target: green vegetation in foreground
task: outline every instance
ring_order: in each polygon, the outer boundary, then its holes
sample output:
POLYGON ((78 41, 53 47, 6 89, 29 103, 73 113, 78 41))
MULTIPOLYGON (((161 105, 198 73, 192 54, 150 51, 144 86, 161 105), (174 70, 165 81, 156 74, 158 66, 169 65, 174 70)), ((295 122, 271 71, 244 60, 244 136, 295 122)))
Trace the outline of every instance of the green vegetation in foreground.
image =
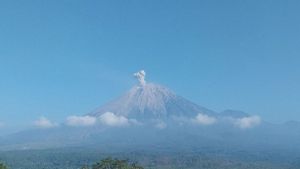
MULTIPOLYGON (((106 158, 92 165, 92 169, 145 169, 141 166, 137 165, 137 163, 130 163, 128 162, 130 161, 126 160, 113 159, 109 157, 110 158, 106 158)), ((88 169, 91 167, 87 166, 84 166, 80 169, 88 169)))
POLYGON ((204 149, 200 152, 151 152, 147 151, 139 152, 121 152, 109 153, 98 150, 82 149, 51 149, 47 150, 34 150, 12 151, 0 151, 0 161, 10 169, 99 169, 105 160, 108 160, 108 166, 121 166, 126 169, 132 169, 140 167, 133 163, 135 161, 145 169, 300 169, 300 154, 289 152, 284 153, 283 151, 277 152, 278 151, 258 152, 228 151, 227 152, 217 151, 211 152, 204 149), (120 160, 116 163, 115 159, 130 159, 130 161, 124 161, 120 160), (126 165, 115 165, 121 163, 126 165), (112 157, 112 159, 107 159, 107 157, 112 157), (104 159, 101 161, 98 159, 104 159))
POLYGON ((2 163, 0 163, 0 169, 9 169, 2 163))

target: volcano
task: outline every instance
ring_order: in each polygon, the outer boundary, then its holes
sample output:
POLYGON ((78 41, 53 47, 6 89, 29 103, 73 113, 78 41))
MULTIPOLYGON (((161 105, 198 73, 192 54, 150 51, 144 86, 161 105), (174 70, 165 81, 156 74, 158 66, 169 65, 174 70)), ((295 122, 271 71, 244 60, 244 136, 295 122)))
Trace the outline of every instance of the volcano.
POLYGON ((139 83, 134 86, 118 98, 107 103, 93 111, 82 116, 78 116, 69 119, 75 120, 72 124, 83 123, 94 124, 89 126, 81 125, 68 125, 71 123, 65 122, 52 128, 37 128, 29 129, 10 135, 0 138, 0 149, 10 150, 13 149, 39 149, 65 147, 100 147, 103 149, 109 148, 109 151, 114 150, 128 149, 147 148, 153 150, 156 146, 158 151, 162 149, 190 151, 194 149, 204 148, 213 149, 225 149, 242 150, 246 147, 250 149, 254 147, 288 147, 285 145, 294 145, 300 147, 298 143, 291 142, 294 140, 299 140, 299 127, 295 131, 281 125, 274 125, 260 120, 260 117, 248 114, 241 111, 231 110, 227 110, 219 113, 201 106, 178 95, 168 88, 158 84, 151 83, 147 83, 145 79, 146 74, 143 70, 134 74, 139 83), (286 135, 279 135, 278 130, 282 130, 286 135))
POLYGON ((135 86, 122 96, 117 99, 110 102, 87 115, 98 117, 107 112, 112 112, 119 116, 124 116, 130 118, 134 118, 142 121, 152 119, 168 119, 174 117, 194 117, 198 114, 216 115, 216 113, 206 108, 200 106, 182 97, 177 95, 169 89, 163 86, 151 83, 147 84, 135 86))

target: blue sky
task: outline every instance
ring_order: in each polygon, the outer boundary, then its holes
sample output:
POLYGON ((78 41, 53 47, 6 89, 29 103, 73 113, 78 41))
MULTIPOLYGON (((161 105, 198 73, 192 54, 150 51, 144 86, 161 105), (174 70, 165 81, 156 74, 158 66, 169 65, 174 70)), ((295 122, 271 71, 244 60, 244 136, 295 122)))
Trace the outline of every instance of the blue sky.
POLYGON ((5 0, 0 2, 0 122, 5 123, 6 128, 18 128, 31 125, 34 120, 42 116, 60 122, 70 115, 79 115, 87 113, 121 94, 136 83, 131 74, 143 68, 147 73, 147 80, 165 85, 185 97, 201 105, 217 111, 221 111, 228 108, 242 110, 251 114, 257 114, 265 120, 277 123, 292 119, 300 120, 299 102, 300 98, 300 21, 299 1, 254 0, 238 1, 184 1, 159 0, 147 1, 130 0, 110 1, 39 0, 15 1, 5 0))

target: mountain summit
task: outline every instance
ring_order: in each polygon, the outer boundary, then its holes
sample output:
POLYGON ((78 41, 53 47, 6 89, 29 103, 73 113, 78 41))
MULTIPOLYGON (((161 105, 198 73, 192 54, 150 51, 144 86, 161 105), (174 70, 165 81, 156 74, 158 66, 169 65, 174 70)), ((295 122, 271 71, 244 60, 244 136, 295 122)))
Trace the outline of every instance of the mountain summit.
POLYGON ((195 117, 198 113, 211 115, 216 114, 210 110, 200 106, 182 97, 177 95, 169 89, 163 86, 157 84, 151 83, 146 83, 145 78, 146 72, 143 70, 133 74, 139 82, 139 84, 134 86, 127 92, 123 95, 116 99, 102 106, 96 110, 87 115, 98 117, 107 112, 111 112, 117 115, 121 115, 129 118, 133 118, 141 120, 152 119, 167 119, 171 117, 195 117))

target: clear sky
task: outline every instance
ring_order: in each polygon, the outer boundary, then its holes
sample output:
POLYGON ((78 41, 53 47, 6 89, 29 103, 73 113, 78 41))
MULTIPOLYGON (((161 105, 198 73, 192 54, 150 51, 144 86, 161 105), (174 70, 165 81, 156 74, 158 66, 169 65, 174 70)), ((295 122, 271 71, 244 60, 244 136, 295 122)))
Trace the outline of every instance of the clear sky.
POLYGON ((2 0, 0 4, 0 122, 5 123, 5 129, 29 126, 39 117, 44 116, 54 121, 61 122, 69 115, 81 115, 87 113, 123 93, 136 83, 131 74, 143 68, 147 74, 147 80, 165 85, 177 93, 205 107, 218 111, 226 109, 236 109, 261 116, 265 120, 278 123, 288 120, 300 120, 300 110, 299 106, 300 96, 300 0, 254 0, 236 1, 166 0, 121 0, 117 1, 75 0, 2 0))

